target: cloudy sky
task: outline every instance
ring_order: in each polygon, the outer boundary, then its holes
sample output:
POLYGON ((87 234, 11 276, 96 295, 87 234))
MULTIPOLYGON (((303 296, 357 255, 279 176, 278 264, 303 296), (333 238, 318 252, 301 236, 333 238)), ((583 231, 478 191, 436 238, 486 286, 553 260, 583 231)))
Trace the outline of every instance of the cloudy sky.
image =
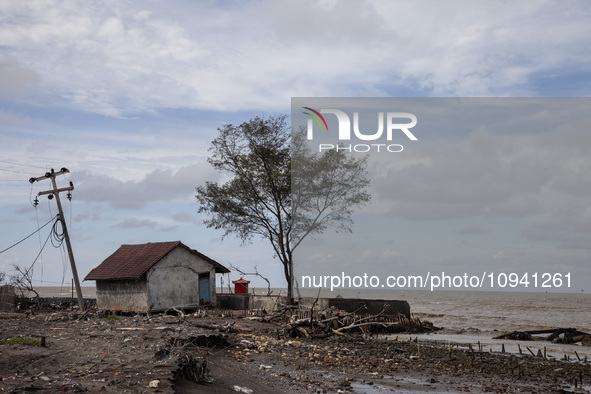
POLYGON ((354 119, 353 113, 358 112, 359 130, 367 136, 376 133, 378 113, 397 112, 413 113, 419 122, 409 130, 417 140, 410 141, 399 129, 388 142, 385 130, 381 138, 369 141, 354 138, 338 141, 340 126, 332 113, 324 114, 329 131, 313 128, 313 139, 309 141, 310 149, 326 151, 340 142, 342 148, 361 151, 354 156, 368 156, 368 175, 373 203, 356 211, 352 234, 326 234, 304 242, 298 253, 299 275, 374 275, 384 283, 388 275, 464 275, 488 278, 482 289, 508 289, 504 275, 513 274, 513 290, 576 291, 587 288, 591 272, 589 259, 591 228, 591 210, 589 206, 591 182, 587 174, 591 164, 588 148, 591 144, 591 98, 431 98, 297 98, 293 102, 292 118, 293 124, 305 124, 310 118, 301 107, 308 106, 319 109, 339 109, 354 119), (570 272, 570 285, 551 285, 554 278, 566 278, 570 272))
MULTIPOLYGON (((291 97, 587 97, 591 91, 590 67, 591 5, 586 1, 362 1, 130 2, 0 1, 0 215, 2 234, 1 250, 30 234, 56 214, 55 202, 42 197, 36 210, 31 203, 37 193, 46 189, 50 182, 29 185, 28 178, 66 166, 72 173, 57 180, 61 187, 71 180, 75 186, 72 203, 64 202, 79 272, 82 277, 123 243, 179 240, 224 264, 234 264, 246 269, 257 266, 281 287, 281 269, 263 242, 245 248, 202 224, 193 189, 207 180, 222 179, 205 162, 209 145, 221 125, 277 113, 290 113, 291 97)), ((498 131, 470 131, 465 136, 427 145, 416 157, 423 165, 409 165, 389 175, 388 179, 408 186, 388 212, 418 234, 443 226, 475 246, 469 256, 455 248, 456 237, 448 243, 438 238, 446 254, 424 260, 423 264, 450 264, 496 250, 496 258, 515 265, 517 250, 493 244, 494 234, 508 227, 522 241, 553 249, 551 255, 587 279, 591 215, 583 202, 591 190, 586 172, 590 140, 583 134, 572 135, 568 146, 561 143, 552 149, 558 135, 529 139, 523 150, 505 148, 521 137, 498 131), (460 184, 438 183, 437 172, 431 171, 435 161, 439 168, 459 174, 460 184), (484 180, 508 175, 502 171, 513 173, 512 182, 490 185, 489 193, 478 193, 484 180), (555 214, 547 210, 547 195, 535 199, 539 190, 567 199, 567 205, 551 205, 555 214), (502 221, 526 216, 531 220, 514 228, 502 221), (492 221, 483 221, 482 206, 491 208, 492 221), (541 160, 536 151, 553 157, 548 161, 541 160), (418 179, 428 179, 429 188, 418 185, 418 179), (436 191, 441 198, 428 198, 436 191)), ((50 285, 71 281, 62 250, 48 246, 35 266, 36 283, 50 285)), ((49 233, 45 230, 0 256, 0 270, 10 273, 12 264, 30 267, 49 233)), ((391 263, 410 264, 418 257, 391 245, 383 248, 391 263)), ((526 254, 522 259, 535 262, 545 251, 526 254)))

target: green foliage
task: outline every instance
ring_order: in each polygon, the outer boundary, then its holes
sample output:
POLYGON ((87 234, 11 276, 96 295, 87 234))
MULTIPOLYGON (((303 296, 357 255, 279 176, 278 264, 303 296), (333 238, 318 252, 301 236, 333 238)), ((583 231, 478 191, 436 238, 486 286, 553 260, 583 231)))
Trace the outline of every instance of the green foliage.
POLYGON ((15 338, 11 338, 0 341, 1 344, 12 345, 21 345, 19 344, 34 346, 38 346, 42 345, 40 340, 28 337, 17 337, 15 338))
POLYGON ((106 317, 107 321, 112 324, 116 323, 115 322, 120 320, 121 319, 117 316, 115 315, 108 315, 110 316, 106 317))
POLYGON ((312 153, 306 144, 304 130, 292 135, 292 197, 293 203, 292 244, 293 250, 309 235, 323 232, 329 228, 333 229, 337 232, 351 232, 352 221, 351 216, 356 208, 369 203, 371 197, 366 191, 370 184, 367 174, 367 156, 359 158, 343 151, 329 150, 323 153, 312 153))
POLYGON ((237 236, 245 243, 249 242, 255 234, 265 237, 282 238, 281 229, 289 229, 288 217, 291 203, 290 196, 290 168, 289 129, 284 115, 267 119, 255 118, 238 126, 226 125, 219 130, 219 136, 213 142, 210 150, 212 154, 208 161, 213 167, 234 177, 223 185, 213 182, 207 182, 205 186, 197 187, 197 199, 201 205, 199 211, 210 214, 210 219, 205 222, 209 227, 225 230, 225 236, 232 234, 237 236))

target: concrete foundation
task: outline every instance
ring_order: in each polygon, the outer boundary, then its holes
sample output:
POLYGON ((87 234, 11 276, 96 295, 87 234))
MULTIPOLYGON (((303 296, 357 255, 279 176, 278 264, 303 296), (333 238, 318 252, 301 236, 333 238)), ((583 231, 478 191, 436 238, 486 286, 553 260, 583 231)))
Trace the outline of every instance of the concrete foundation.
MULTIPOLYGON (((315 308, 322 309, 329 309, 332 307, 349 312, 356 312, 360 314, 377 314, 383 311, 387 315, 396 315, 400 313, 410 319, 410 306, 407 301, 401 300, 365 299, 335 298, 319 298, 315 308)), ((217 299, 222 309, 232 309, 236 310, 255 309, 264 309, 270 312, 277 309, 277 302, 285 303, 285 298, 280 296, 271 297, 259 295, 245 294, 221 294, 217 293, 217 299)), ((300 299, 300 304, 306 306, 311 307, 317 298, 305 297, 300 299)))

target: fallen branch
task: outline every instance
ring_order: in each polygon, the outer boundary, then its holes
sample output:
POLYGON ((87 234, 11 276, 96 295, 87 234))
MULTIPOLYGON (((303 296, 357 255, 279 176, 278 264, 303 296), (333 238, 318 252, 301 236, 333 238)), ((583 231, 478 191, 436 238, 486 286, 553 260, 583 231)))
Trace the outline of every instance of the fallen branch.
POLYGON ((267 322, 271 322, 271 321, 280 317, 284 315, 287 311, 291 310, 298 309, 298 306, 292 305, 287 305, 282 307, 279 311, 273 314, 261 319, 260 321, 267 322))
POLYGON ((376 326, 385 327, 400 326, 399 322, 388 323, 384 322, 365 322, 363 323, 359 323, 355 324, 355 323, 345 327, 342 327, 338 329, 332 331, 340 332, 352 329, 361 327, 376 326))
POLYGON ((175 307, 170 307, 164 311, 164 315, 167 315, 170 310, 171 312, 171 310, 177 313, 180 317, 180 321, 184 320, 185 316, 185 313, 181 310, 180 310, 175 307))
POLYGON ((257 276, 261 278, 267 282, 268 287, 267 292, 267 296, 271 296, 272 292, 271 290, 270 281, 265 277, 261 275, 258 271, 257 266, 254 266, 255 273, 251 273, 245 272, 240 269, 232 264, 230 264, 230 267, 238 272, 243 276, 257 276))
POLYGON ((302 334, 307 338, 309 339, 310 337, 310 335, 306 329, 300 326, 294 328, 302 334))
POLYGON ((221 332, 234 332, 236 331, 234 327, 235 322, 231 322, 223 325, 211 324, 193 323, 193 326, 198 328, 202 328, 210 330, 218 330, 221 332))

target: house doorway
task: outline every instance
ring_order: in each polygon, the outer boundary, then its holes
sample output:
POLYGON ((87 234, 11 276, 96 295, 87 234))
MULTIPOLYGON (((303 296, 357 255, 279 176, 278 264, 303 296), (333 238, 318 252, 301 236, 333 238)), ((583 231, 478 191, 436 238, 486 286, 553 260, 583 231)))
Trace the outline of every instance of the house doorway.
POLYGON ((199 296, 200 304, 207 304, 211 303, 210 279, 210 273, 204 274, 199 274, 199 296))

